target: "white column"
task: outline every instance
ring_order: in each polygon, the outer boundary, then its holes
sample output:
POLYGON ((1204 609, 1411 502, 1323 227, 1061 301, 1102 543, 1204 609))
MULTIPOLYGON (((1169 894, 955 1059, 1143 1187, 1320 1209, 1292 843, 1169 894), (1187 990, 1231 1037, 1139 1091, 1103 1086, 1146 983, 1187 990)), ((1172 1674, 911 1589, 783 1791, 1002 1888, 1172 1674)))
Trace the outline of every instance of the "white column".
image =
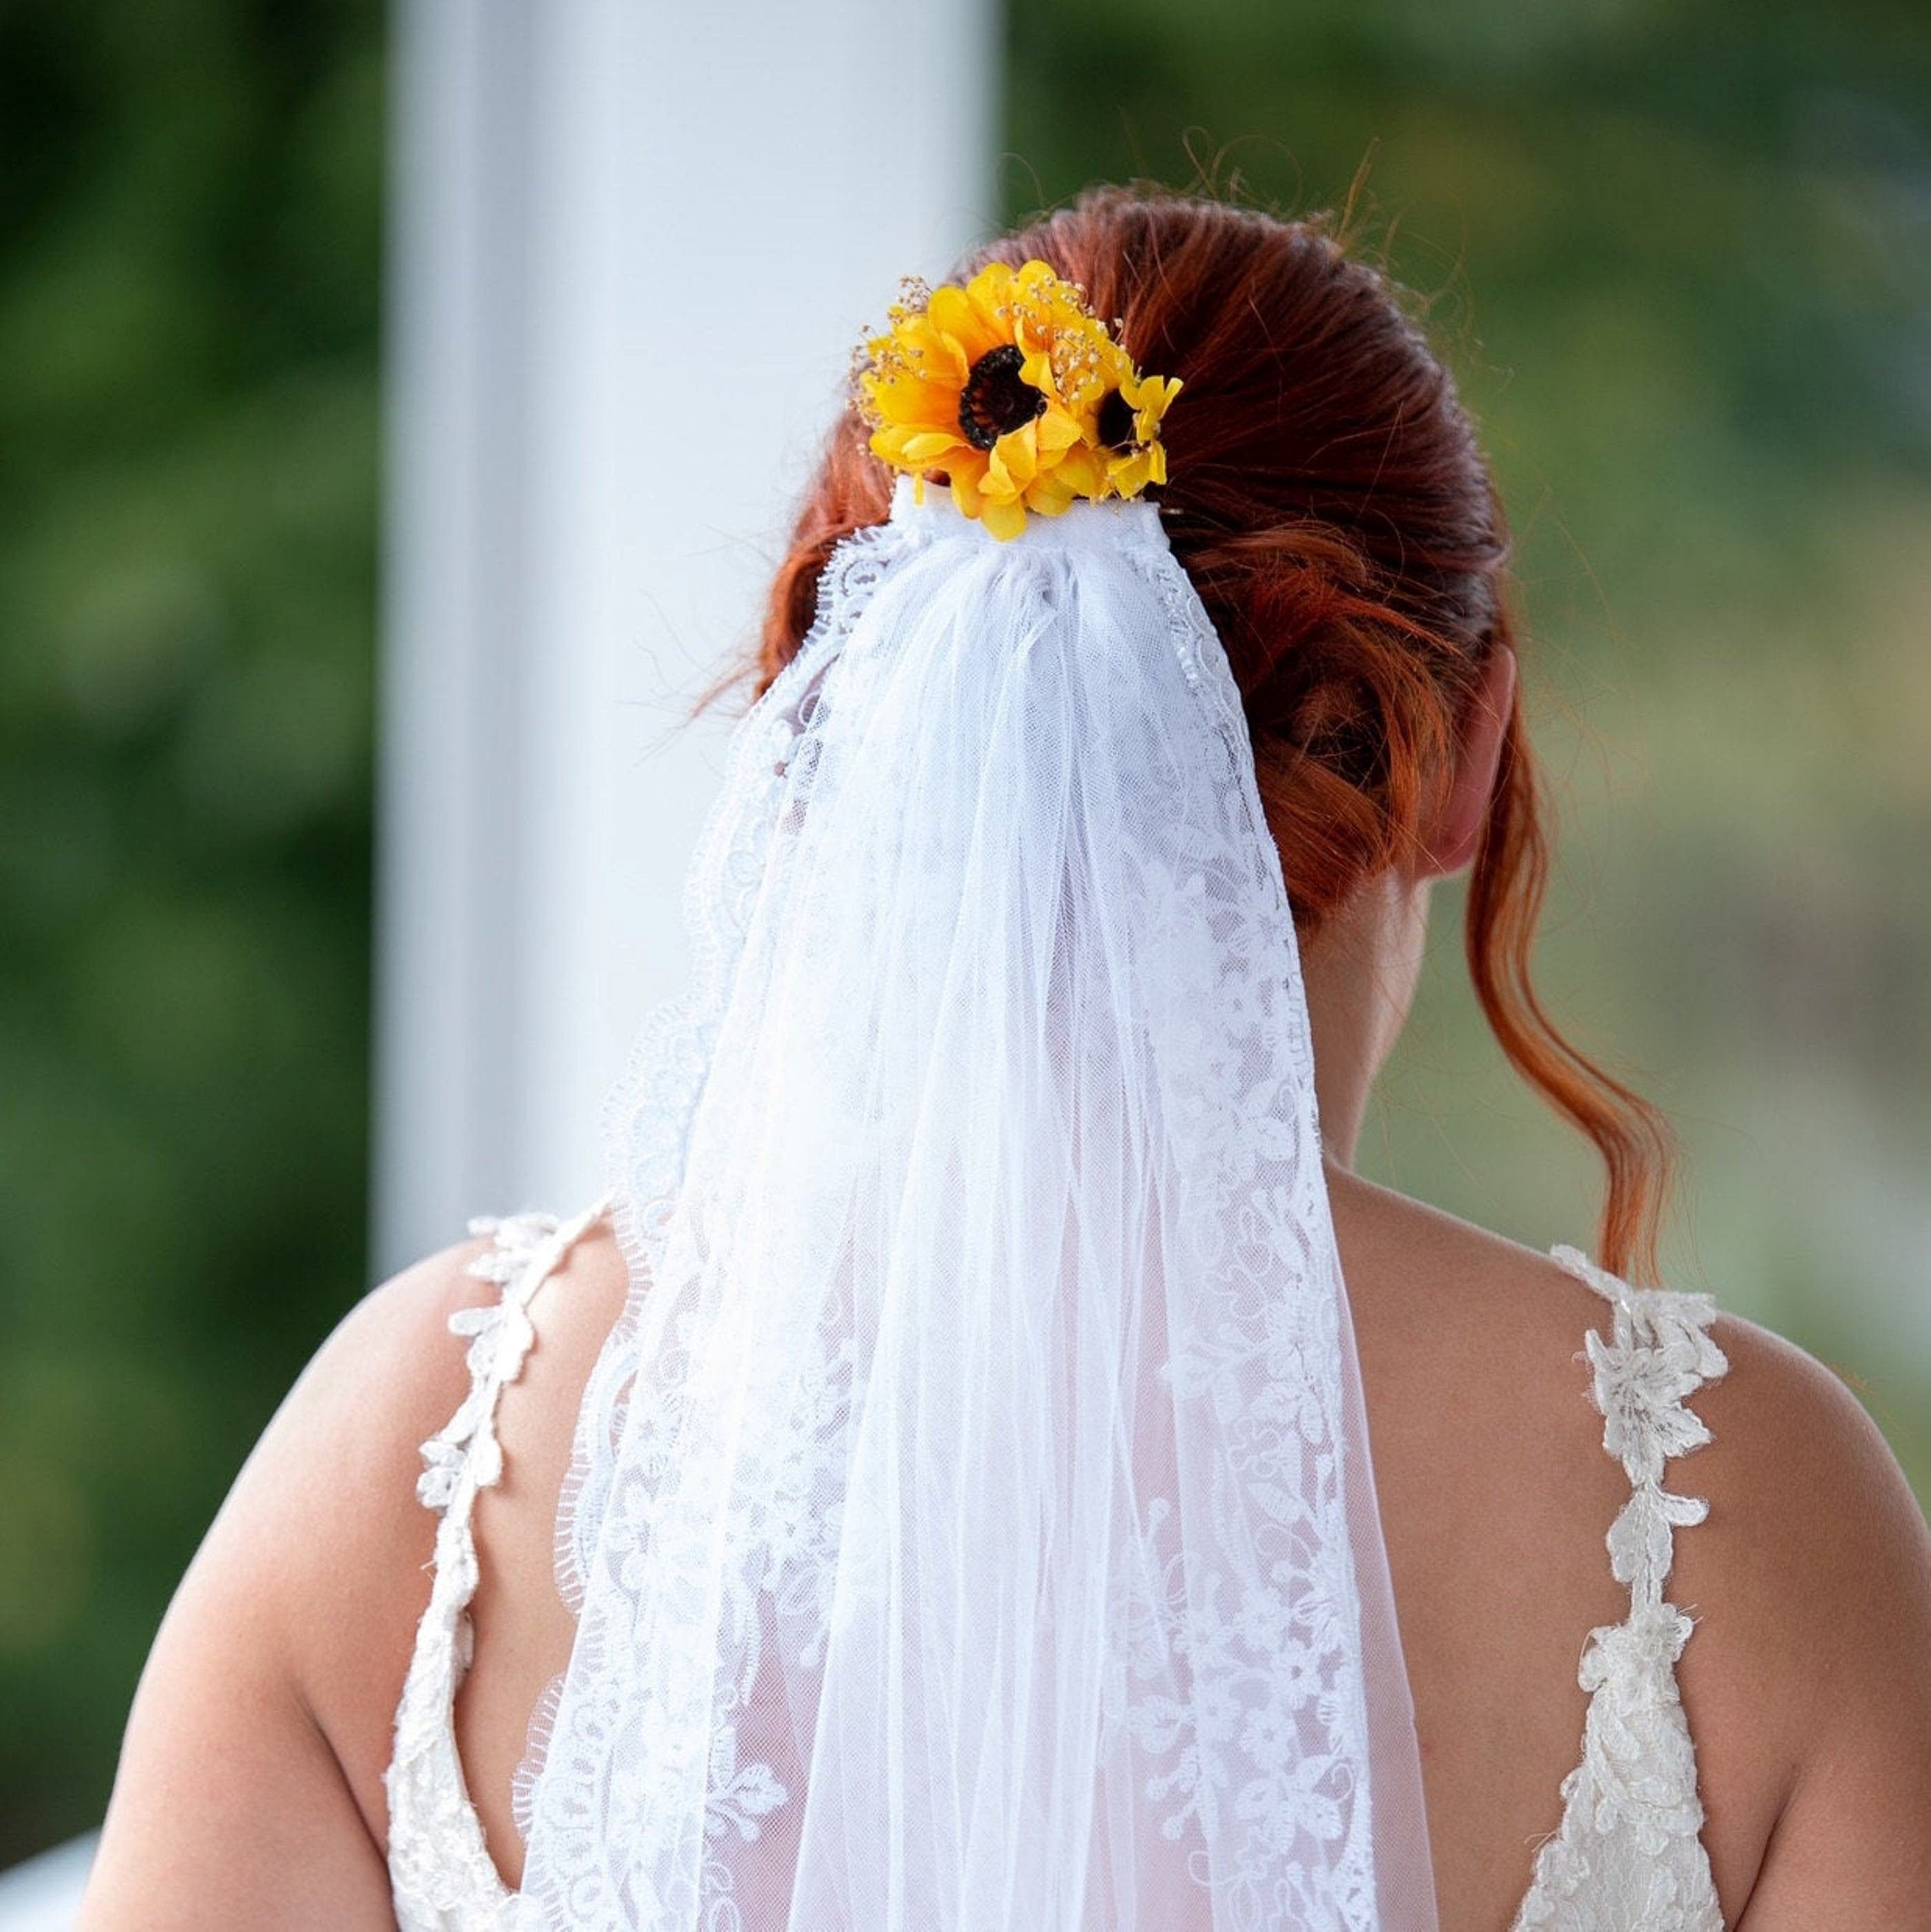
POLYGON ((677 911, 686 859, 714 786, 725 719, 678 728, 691 701, 750 637, 794 501, 836 406, 851 346, 909 272, 936 274, 990 220, 995 24, 990 0, 839 0, 671 7, 662 0, 407 0, 398 10, 388 393, 390 447, 379 851, 375 1262, 384 1273, 458 1237, 467 1214, 538 1204, 572 1211, 602 1185, 597 1115, 639 1018, 681 984, 686 959, 677 911))

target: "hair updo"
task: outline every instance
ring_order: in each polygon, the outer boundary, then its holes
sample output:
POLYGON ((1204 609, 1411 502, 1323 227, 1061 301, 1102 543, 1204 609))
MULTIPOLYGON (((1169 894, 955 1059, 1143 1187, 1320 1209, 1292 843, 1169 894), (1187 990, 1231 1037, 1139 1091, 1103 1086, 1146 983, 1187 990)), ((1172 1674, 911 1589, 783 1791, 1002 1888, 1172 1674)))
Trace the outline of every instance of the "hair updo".
MULTIPOLYGON (((1170 545, 1214 620, 1243 698, 1263 806, 1281 853, 1287 893, 1306 936, 1367 880, 1416 850, 1432 802, 1452 772, 1462 716, 1491 652, 1515 643, 1506 574, 1508 529, 1485 461, 1452 380, 1378 268, 1353 256, 1328 216, 1293 220, 1187 194, 1105 188, 974 253, 958 272, 1038 258, 1084 290, 1137 364, 1185 383, 1163 429, 1172 480, 1153 490, 1170 545)), ((1512 710, 1467 893, 1464 947, 1476 996, 1502 1049, 1523 1078, 1596 1144, 1608 1169, 1597 1257, 1611 1271, 1652 1278, 1671 1144, 1662 1117, 1563 1039, 1532 988, 1529 961, 1549 862, 1545 814, 1519 694, 1512 710)), ((819 576, 840 538, 887 517, 893 479, 850 410, 836 423, 770 595, 755 681, 761 691, 798 648, 813 618, 819 576)))

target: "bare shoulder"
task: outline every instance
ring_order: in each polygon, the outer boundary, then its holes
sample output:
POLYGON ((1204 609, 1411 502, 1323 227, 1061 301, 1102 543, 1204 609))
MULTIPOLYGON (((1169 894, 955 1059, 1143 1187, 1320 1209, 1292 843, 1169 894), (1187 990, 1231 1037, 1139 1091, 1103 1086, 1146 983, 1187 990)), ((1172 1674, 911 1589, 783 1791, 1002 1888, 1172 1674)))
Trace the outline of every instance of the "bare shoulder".
POLYGON ((83 1924, 91 1928, 260 1922, 341 1926, 385 1922, 388 1896, 381 1859, 380 1771, 415 1620, 426 1599, 433 1526, 414 1498, 419 1442, 446 1422, 467 1388, 467 1370, 446 1323, 457 1308, 495 1292, 467 1270, 485 1243, 461 1243, 416 1264, 362 1299, 318 1350, 255 1446, 185 1576, 155 1640, 132 1711, 83 1924))
POLYGON ((1719 1313, 1711 1328, 1728 1369, 1695 1405, 1713 1437, 1681 1486, 1708 1502, 1707 1520, 1680 1542, 1670 1595, 1698 1622, 1678 1672, 1701 1761, 1714 1778, 1724 1762, 1740 1758, 1777 1767, 1780 1794, 1743 1924, 1755 1932, 1832 1922, 1906 1924, 1931 1891, 1931 1534, 1901 1469, 1866 1409, 1841 1376, 1790 1341, 1746 1318, 1719 1313))
MULTIPOLYGON (((444 1428, 471 1390, 465 1342, 450 1327, 461 1311, 499 1300, 504 1286, 476 1268, 494 1243, 486 1232, 431 1254, 375 1288, 353 1308, 319 1351, 265 1436, 228 1507, 245 1511, 250 1564, 275 1592, 286 1664, 379 1843, 386 1841, 383 1777, 391 1756, 394 1718, 419 1621, 429 1598, 436 1522, 417 1497, 423 1443, 444 1428)), ((486 1760, 520 1747, 535 1690, 517 1712, 519 1680, 497 1666, 506 1612, 544 1618, 561 1614, 551 1575, 554 1516, 582 1387, 626 1297, 626 1266, 608 1216, 581 1232, 545 1277, 530 1305, 538 1341, 497 1408, 498 1430, 509 1449, 503 1480, 480 1498, 475 1520, 488 1576, 476 1606, 478 1669, 459 1708, 459 1732, 486 1760), (506 1694, 500 1724, 493 1721, 498 1686, 506 1694)))
MULTIPOLYGON (((1907 1924, 1931 1888, 1931 1534, 1884 1438, 1845 1380, 1811 1354, 1758 1324, 1722 1310, 1721 1283, 1707 1332, 1724 1359, 1719 1370, 1683 1393, 1684 1410, 1701 1420, 1661 1473, 1665 1488, 1708 1504, 1704 1520, 1677 1533, 1665 1594, 1694 1621, 1676 1676, 1696 1753, 1707 1846, 1728 1922, 1757 1932, 1827 1923, 1907 1924)), ((1431 1585, 1457 1563, 1518 1569, 1553 1618, 1521 1618, 1511 1631, 1508 1674, 1539 1682, 1551 1664, 1535 1649, 1547 1634, 1572 1674, 1576 1634, 1628 1614, 1627 1593, 1609 1581, 1602 1538, 1629 1492, 1628 1478, 1605 1449, 1582 1345, 1589 1330, 1608 1334, 1612 1310, 1602 1296, 1550 1257, 1351 1176, 1334 1176, 1331 1188, 1373 1412, 1378 1478, 1389 1448, 1391 1552, 1405 1510, 1431 1585), (1437 1528, 1443 1496, 1459 1504, 1452 1536, 1437 1528)), ((1468 1574, 1461 1585, 1477 1601, 1494 1594, 1484 1575, 1468 1574)))
POLYGON ((263 1438, 236 1495, 253 1494, 254 1540, 278 1569, 286 1598, 284 1626, 289 1664, 367 1812, 379 1815, 380 1778, 389 1755, 390 1726, 417 1623, 428 1600, 435 1523, 416 1497, 422 1443, 449 1423, 470 1386, 464 1346, 449 1325, 458 1311, 498 1299, 500 1287, 471 1271, 492 1244, 482 1234, 432 1253, 376 1287, 353 1309, 318 1351, 263 1438))
POLYGON ((1710 1329, 1728 1364, 1723 1376, 1698 1393, 1695 1405, 1713 1440, 1668 1482, 1706 1501, 1709 1515, 1692 1534, 1680 1538, 1671 1595, 1701 1623, 1682 1666, 1686 1689, 1717 1696, 1739 1714, 1732 1724, 1761 1736, 1761 1748, 1787 1764, 1793 1792, 1847 1731, 1875 1748, 1904 1716, 1914 1715, 1920 1738, 1931 1738, 1931 1539, 1907 1481, 1876 1425, 1843 1378, 1797 1345, 1746 1318, 1719 1312, 1710 1329))
MULTIPOLYGON (((1722 1564, 1727 1578, 1746 1584, 1761 1636, 1797 1656, 1821 1660, 1839 1651, 1878 1654, 1931 1605, 1931 1547, 1922 1513, 1880 1430, 1844 1378, 1799 1346, 1753 1321, 1719 1311, 1710 1330, 1727 1360, 1727 1372, 1699 1396, 1697 1406, 1714 1439, 1697 1462, 1697 1490, 1711 1505, 1707 1532, 1695 1539, 1701 1556, 1722 1564)), ((1812 1716, 1834 1701, 1841 1688, 1817 1684, 1813 1666, 1812 1716)), ((1918 1672, 1918 1689, 1931 1684, 1931 1676, 1918 1672)))
MULTIPOLYGON (((422 1443, 443 1428, 470 1390, 464 1344, 449 1328, 461 1310, 500 1299, 503 1287, 472 1270, 492 1242, 487 1233, 431 1255, 374 1289, 344 1321, 289 1400, 286 1440, 271 1452, 285 1464, 295 1516, 288 1532, 314 1570, 290 1613, 290 1658, 367 1810, 378 1812, 395 1706, 429 1588, 434 1521, 416 1498, 422 1443)), ((537 1342, 498 1408, 498 1428, 509 1451, 503 1480, 479 1502, 477 1534, 490 1558, 491 1587, 478 1608, 479 1658, 490 1652, 506 1590, 547 1609, 555 1600, 549 1574, 555 1508, 583 1384, 625 1300, 626 1264, 607 1216, 584 1229, 545 1280, 530 1306, 537 1342)), ((520 1742, 529 1706, 506 1730, 520 1742)), ((464 1718, 488 1700, 470 1697, 464 1718)))
POLYGON ((253 1595, 292 1678, 364 1800, 386 1763, 388 1728, 428 1588, 434 1522, 416 1498, 422 1443, 448 1423, 470 1388, 463 1346, 449 1327, 458 1311, 497 1299, 501 1290, 470 1270, 491 1244, 487 1234, 455 1243, 414 1263, 365 1294, 325 1340, 284 1401, 238 1478, 196 1562, 232 1591, 253 1595))

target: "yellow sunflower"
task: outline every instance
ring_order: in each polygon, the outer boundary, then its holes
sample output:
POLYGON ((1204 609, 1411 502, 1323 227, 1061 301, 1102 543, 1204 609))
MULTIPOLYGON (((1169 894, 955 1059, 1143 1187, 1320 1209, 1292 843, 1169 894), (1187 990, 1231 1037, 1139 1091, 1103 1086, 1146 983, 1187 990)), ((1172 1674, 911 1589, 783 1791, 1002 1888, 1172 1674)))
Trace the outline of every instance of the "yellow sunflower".
POLYGON ((1149 483, 1163 484, 1167 481, 1166 452, 1159 433, 1166 410, 1182 386, 1179 380, 1129 374, 1106 397, 1099 412, 1098 427, 1101 442, 1107 452, 1107 475, 1112 492, 1125 498, 1137 496, 1149 483))
POLYGON ((1086 306, 1083 291, 1035 260, 1016 271, 1002 262, 988 265, 962 287, 909 284, 888 314, 888 331, 866 342, 857 378, 857 402, 875 454, 923 484, 931 476, 946 480, 957 507, 1004 540, 1023 530, 1028 512, 1057 515, 1078 497, 1133 496, 1167 475, 1160 424, 1179 382, 1140 375, 1125 351, 1086 306))

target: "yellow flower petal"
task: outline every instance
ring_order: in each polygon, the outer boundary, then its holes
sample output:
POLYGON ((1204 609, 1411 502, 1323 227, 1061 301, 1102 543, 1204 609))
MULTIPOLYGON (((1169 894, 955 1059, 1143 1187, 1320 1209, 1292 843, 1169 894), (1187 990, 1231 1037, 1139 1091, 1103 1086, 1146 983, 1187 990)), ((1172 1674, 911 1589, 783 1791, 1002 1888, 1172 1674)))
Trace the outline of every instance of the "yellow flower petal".
POLYGON ((1080 494, 1056 476, 1037 481, 1025 493, 1023 500, 1028 508, 1048 516, 1061 514, 1076 500, 1080 494))
POLYGON ((1124 498, 1134 497, 1144 488, 1150 473, 1150 458, 1148 452, 1140 451, 1115 460, 1108 465, 1108 479, 1110 488, 1124 498))
POLYGON ((1149 443, 1156 440, 1165 411, 1182 386, 1177 380, 1164 382, 1157 376, 1147 378, 1131 387, 1122 386, 1122 397, 1135 409, 1135 436, 1140 442, 1149 443))
POLYGON ((1054 471, 1054 480, 1083 496, 1099 497, 1105 494, 1107 482, 1107 463, 1099 452, 1083 443, 1065 452, 1054 471))
POLYGON ((941 431, 922 430, 907 435, 899 446, 899 452, 905 461, 911 464, 922 466, 939 463, 962 444, 959 436, 941 431))
POLYGON ((957 339, 923 317, 915 317, 901 325, 899 339, 908 352, 925 365, 920 372, 928 379, 944 379, 962 387, 969 374, 970 361, 957 339))
POLYGON ((1022 380, 1050 398, 1057 397, 1058 389, 1050 354, 1042 350, 1035 350, 1025 355, 1020 373, 1022 380))
POLYGON ((1029 422, 1019 429, 1006 433, 999 438, 989 456, 989 475, 998 479, 1002 490, 1008 487, 1015 492, 1023 488, 1036 475, 1039 464, 1036 422, 1029 422))
POLYGON ((959 437, 916 426, 887 425, 874 432, 869 443, 874 453, 898 467, 910 469, 928 466, 947 460, 955 449, 962 446, 959 437))
POLYGON ((1002 541, 1009 540, 1023 532, 1026 519, 1025 509, 1017 502, 996 502, 989 500, 985 503, 981 519, 994 536, 1002 541))
POLYGON ((1010 321, 1000 311, 1011 306, 1013 278, 1011 269, 1002 262, 989 264, 967 284, 966 292, 987 332, 997 340, 1011 340, 1012 332, 1010 321))
POLYGON ((908 426, 921 424, 929 427, 956 425, 958 419, 959 392, 947 386, 910 379, 879 386, 875 403, 878 412, 885 421, 908 426))
POLYGON ((988 324, 966 290, 949 285, 934 290, 927 314, 932 326, 957 343, 969 365, 999 344, 1003 337, 988 324))
POLYGON ((1080 422, 1061 406, 1050 404, 1046 411, 1035 421, 1038 446, 1042 452, 1061 452, 1085 440, 1086 433, 1080 422))
POLYGON ((989 464, 986 471, 978 480, 980 494, 984 501, 1009 504, 1019 500, 1022 493, 1020 489, 1004 471, 989 464))

